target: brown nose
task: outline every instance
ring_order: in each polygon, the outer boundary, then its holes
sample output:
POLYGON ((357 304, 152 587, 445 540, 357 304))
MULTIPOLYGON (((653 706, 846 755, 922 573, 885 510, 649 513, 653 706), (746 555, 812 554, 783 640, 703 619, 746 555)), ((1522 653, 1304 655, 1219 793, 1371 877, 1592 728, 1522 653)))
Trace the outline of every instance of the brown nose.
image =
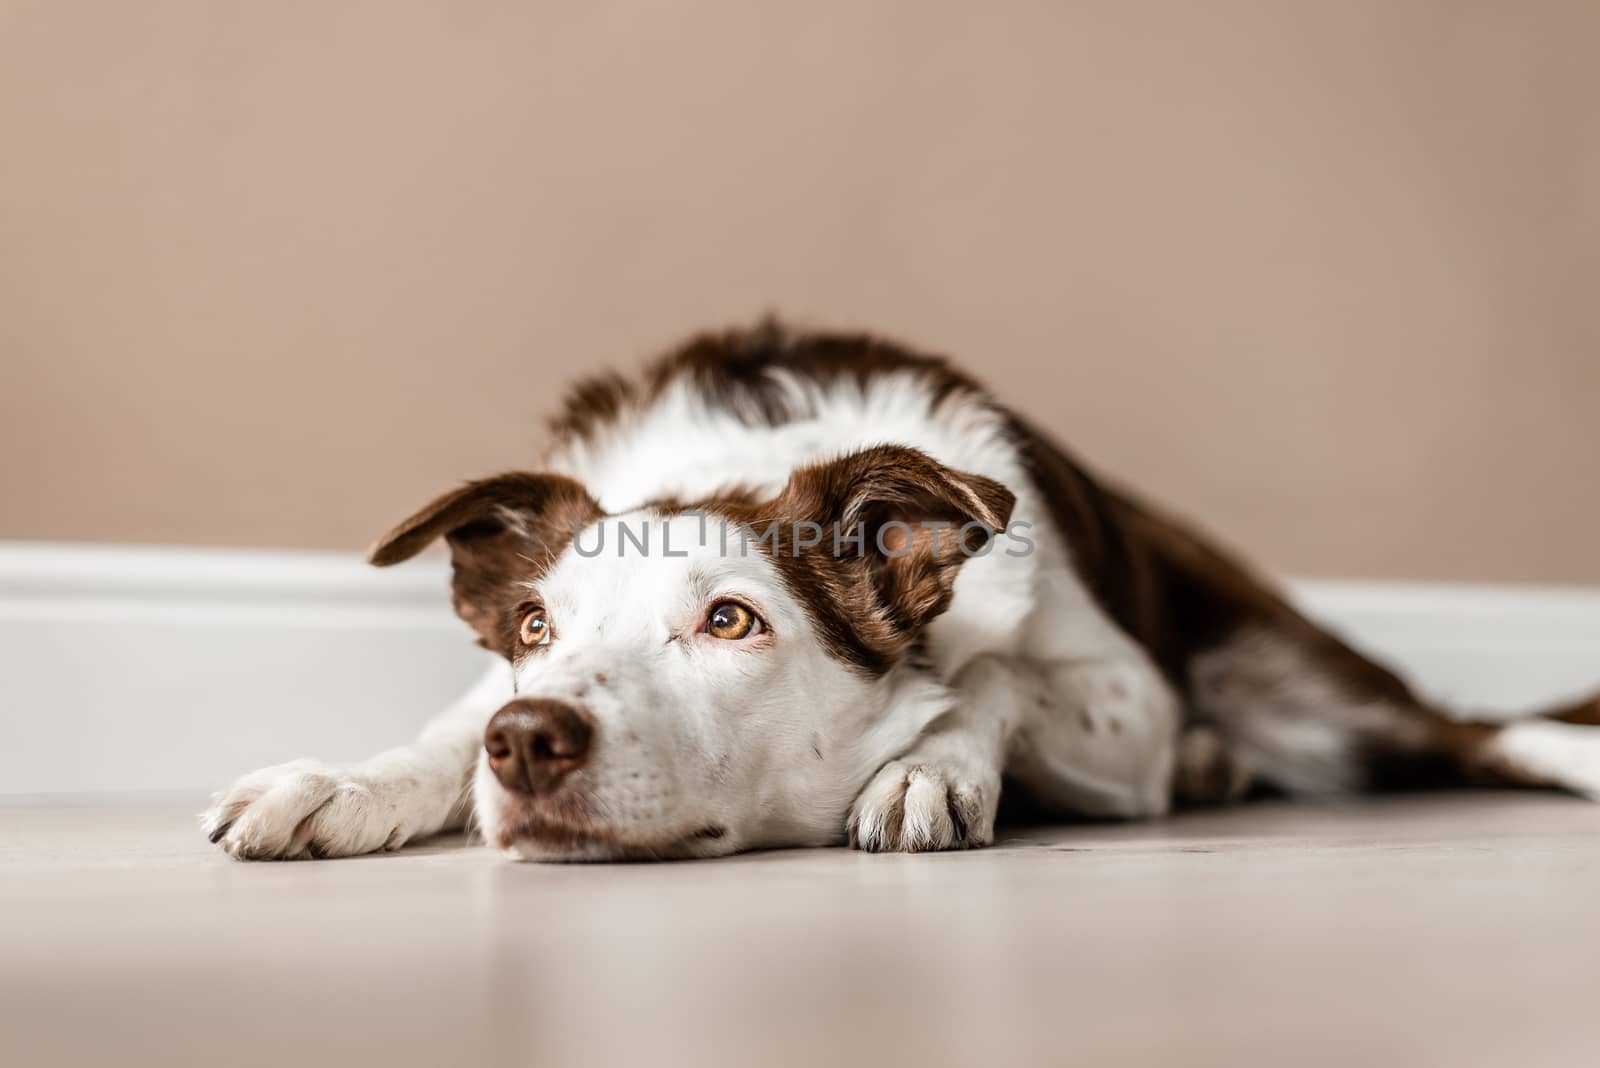
POLYGON ((588 757, 593 730, 589 717, 581 709, 557 700, 521 698, 508 703, 491 718, 486 731, 485 748, 491 769, 505 789, 535 796, 548 793, 569 773, 582 765, 588 757))

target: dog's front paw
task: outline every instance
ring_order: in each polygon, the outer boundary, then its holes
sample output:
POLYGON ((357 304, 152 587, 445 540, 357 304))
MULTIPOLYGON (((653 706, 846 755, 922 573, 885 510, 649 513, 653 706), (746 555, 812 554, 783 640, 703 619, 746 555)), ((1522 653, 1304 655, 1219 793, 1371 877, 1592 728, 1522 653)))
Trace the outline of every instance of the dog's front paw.
POLYGON ((889 763, 877 773, 852 806, 847 826, 850 847, 873 852, 901 851, 914 852, 968 848, 991 843, 999 792, 998 782, 986 782, 986 776, 964 775, 954 769, 908 759, 889 763))
POLYGON ((215 797, 201 819, 203 833, 237 859, 254 860, 347 856, 397 848, 407 839, 393 792, 371 778, 346 769, 330 768, 315 761, 303 760, 263 769, 244 777, 215 797))

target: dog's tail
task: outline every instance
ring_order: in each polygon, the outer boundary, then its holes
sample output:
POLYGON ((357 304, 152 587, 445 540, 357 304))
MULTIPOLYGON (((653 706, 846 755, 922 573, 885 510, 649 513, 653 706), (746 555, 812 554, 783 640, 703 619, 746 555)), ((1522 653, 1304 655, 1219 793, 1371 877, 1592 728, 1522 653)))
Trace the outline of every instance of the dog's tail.
POLYGON ((1391 705, 1373 719, 1371 730, 1362 733, 1357 749, 1362 788, 1380 791, 1483 786, 1564 790, 1600 802, 1600 698, 1600 694, 1575 703, 1504 719, 1467 718, 1420 699, 1410 705, 1391 705))
POLYGON ((1492 726, 1467 754, 1469 774, 1492 785, 1516 785, 1562 789, 1600 801, 1600 694, 1578 702, 1492 726))

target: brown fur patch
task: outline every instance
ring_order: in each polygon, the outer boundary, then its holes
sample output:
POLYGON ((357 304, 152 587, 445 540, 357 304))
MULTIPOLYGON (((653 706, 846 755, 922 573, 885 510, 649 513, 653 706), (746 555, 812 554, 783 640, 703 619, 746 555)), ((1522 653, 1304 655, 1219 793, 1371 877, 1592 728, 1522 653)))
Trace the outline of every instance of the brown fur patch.
POLYGON ((1545 713, 1546 718, 1572 724, 1600 726, 1600 697, 1592 697, 1545 713))
POLYGON ((453 569, 452 594, 457 613, 478 632, 480 644, 510 657, 517 647, 515 610, 527 596, 524 584, 540 577, 571 542, 575 530, 603 514, 582 485, 564 476, 516 472, 472 482, 433 501, 378 540, 369 552, 369 562, 384 567, 411 558, 442 535, 450 547, 453 569))
POLYGON ((988 478, 947 468, 916 449, 898 446, 881 446, 794 470, 784 491, 772 500, 753 507, 723 503, 714 509, 733 523, 747 525, 760 540, 756 544, 770 554, 792 592, 803 602, 823 642, 836 657, 872 673, 883 673, 913 648, 923 627, 950 606, 956 572, 982 539, 959 540, 960 527, 978 523, 988 538, 1004 530, 1015 500, 1009 489, 988 478), (814 524, 822 530, 820 543, 806 545, 796 524, 814 524), (938 536, 919 525, 925 522, 950 524, 938 536), (884 532, 899 532, 901 539, 883 537, 884 532), (859 532, 860 545, 846 539, 859 532))
POLYGON ((941 357, 916 352, 867 333, 799 331, 787 327, 771 316, 753 326, 706 332, 692 337, 646 368, 642 388, 611 371, 581 380, 570 389, 562 412, 548 423, 556 445, 592 438, 681 381, 687 381, 706 404, 751 424, 780 425, 810 414, 795 408, 793 398, 784 385, 785 376, 826 386, 845 380, 863 386, 875 377, 891 372, 908 373, 929 383, 932 411, 956 393, 980 393, 979 385, 941 357))
POLYGON ((632 408, 638 394, 634 385, 612 370, 577 381, 569 390, 560 413, 550 418, 547 424, 553 438, 558 442, 595 437, 604 427, 615 423, 632 408))
POLYGON ((691 498, 672 496, 655 497, 644 503, 643 508, 658 517, 665 518, 692 512, 704 512, 708 514, 727 513, 730 509, 751 508, 766 498, 759 490, 749 486, 736 484, 720 488, 714 492, 703 497, 691 498))

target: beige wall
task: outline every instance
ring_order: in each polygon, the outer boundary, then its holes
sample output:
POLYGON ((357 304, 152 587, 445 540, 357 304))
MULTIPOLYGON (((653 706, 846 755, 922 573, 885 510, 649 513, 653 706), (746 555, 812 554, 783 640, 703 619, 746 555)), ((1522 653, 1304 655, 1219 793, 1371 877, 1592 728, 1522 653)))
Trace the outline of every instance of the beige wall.
POLYGON ((1190 511, 1276 569, 1298 573, 1600 582, 1600 3, 1577 2, 763 3, 89 3, 0 0, 0 537, 354 548, 452 480, 526 462, 539 440, 538 423, 565 380, 602 362, 629 364, 691 328, 777 309, 817 322, 870 325, 959 355, 1100 466, 1190 511))

